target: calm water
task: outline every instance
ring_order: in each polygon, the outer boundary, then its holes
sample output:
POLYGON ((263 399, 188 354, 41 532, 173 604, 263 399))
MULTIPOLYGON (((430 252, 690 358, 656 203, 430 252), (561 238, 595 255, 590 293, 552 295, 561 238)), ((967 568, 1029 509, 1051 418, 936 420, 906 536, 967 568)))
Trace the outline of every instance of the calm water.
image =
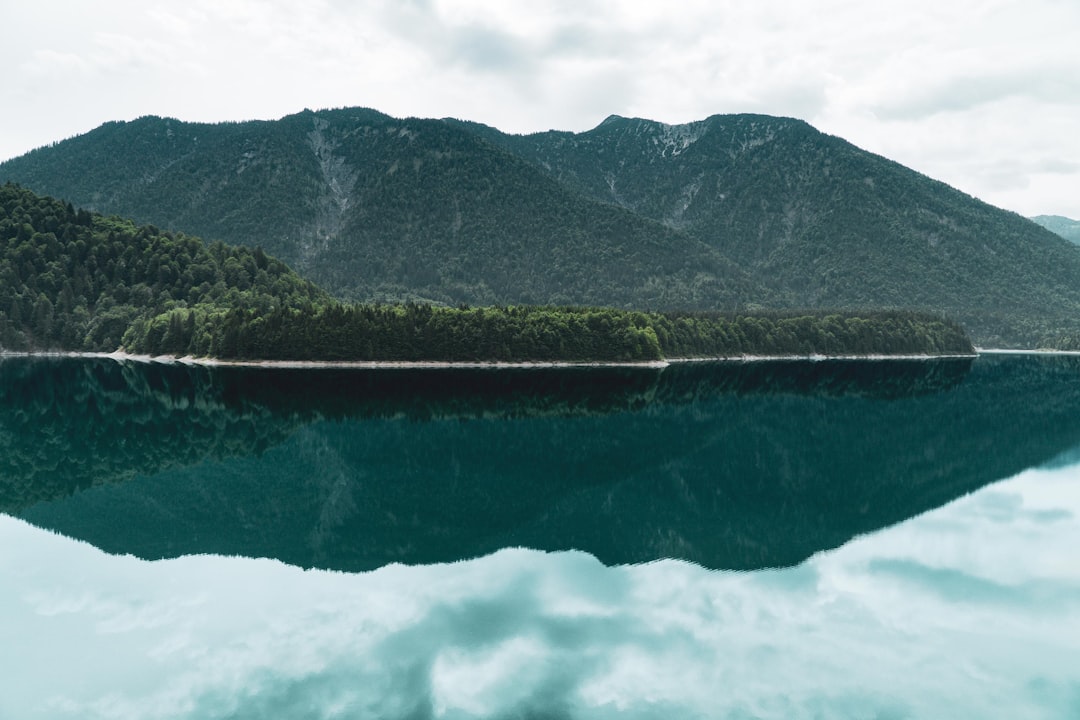
POLYGON ((0 718, 794 718, 1080 718, 1080 359, 984 356, 971 361, 697 364, 657 370, 405 371, 296 371, 193 368, 86 360, 0 359, 0 628, 0 718))

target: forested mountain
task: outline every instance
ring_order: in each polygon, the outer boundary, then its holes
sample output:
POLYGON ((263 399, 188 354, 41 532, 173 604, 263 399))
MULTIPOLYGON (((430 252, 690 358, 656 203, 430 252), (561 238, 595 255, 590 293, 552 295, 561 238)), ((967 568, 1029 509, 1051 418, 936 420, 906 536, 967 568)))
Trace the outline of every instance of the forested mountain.
POLYGON ((128 124, 110 123, 90 133, 5 163, 0 175, 35 190, 93 209, 240 245, 260 246, 344 299, 432 300, 451 304, 540 303, 726 309, 770 299, 771 294, 750 282, 738 267, 702 243, 632 212, 576 194, 532 165, 451 124, 434 120, 396 120, 368 109, 296 114, 277 121, 202 126, 148 116, 128 124))
POLYGON ((1045 229, 795 120, 755 115, 716 116, 680 127, 613 116, 592 131, 511 136, 482 125, 454 120, 395 119, 371 110, 344 109, 294 114, 278 121, 205 125, 152 117, 112 124, 0 164, 0 177, 96 210, 236 244, 264 248, 343 299, 430 300, 447 304, 585 304, 641 309, 732 310, 751 308, 917 308, 954 316, 984 345, 1034 346, 1080 328, 1080 250, 1045 229))
POLYGON ((1041 215, 1030 218, 1032 221, 1062 237, 1074 243, 1080 244, 1080 222, 1067 217, 1052 215, 1041 215))
POLYGON ((348 305, 333 299, 261 249, 236 248, 134 224, 118 217, 103 217, 7 183, 0 187, 0 350, 127 350, 146 354, 245 359, 380 361, 651 361, 674 356, 733 356, 747 354, 970 354, 973 348, 963 329, 942 317, 908 312, 785 314, 664 313, 567 306, 435 307, 420 303, 348 305))
POLYGON ((738 262, 755 280, 772 288, 797 307, 868 307, 891 306, 934 308, 960 320, 981 344, 1036 344, 1062 324, 1071 325, 1080 300, 1080 252, 1016 214, 992 207, 948 186, 793 119, 754 115, 718 116, 680 126, 612 116, 595 129, 579 134, 552 132, 514 137, 477 124, 464 124, 483 137, 546 169, 553 177, 593 198, 614 203, 694 237, 738 262))

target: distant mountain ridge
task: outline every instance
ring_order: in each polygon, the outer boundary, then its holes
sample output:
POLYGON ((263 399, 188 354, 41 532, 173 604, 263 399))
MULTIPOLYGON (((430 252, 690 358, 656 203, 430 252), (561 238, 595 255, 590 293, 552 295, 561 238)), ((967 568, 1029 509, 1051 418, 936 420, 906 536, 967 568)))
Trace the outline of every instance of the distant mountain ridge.
POLYGON ((397 119, 366 108, 292 114, 280 120, 206 125, 153 117, 113 124, 0 164, 0 177, 85 207, 232 243, 264 248, 343 298, 370 300, 426 299, 449 304, 570 303, 651 309, 818 308, 915 308, 942 312, 963 322, 980 345, 1034 346, 1080 324, 1080 249, 1035 224, 819 131, 799 120, 758 115, 718 115, 683 126, 612 116, 591 131, 509 135, 482 124, 457 120, 397 119))
POLYGON ((1080 222, 1067 217, 1054 215, 1040 215, 1029 218, 1034 222, 1056 234, 1074 243, 1080 244, 1080 222))

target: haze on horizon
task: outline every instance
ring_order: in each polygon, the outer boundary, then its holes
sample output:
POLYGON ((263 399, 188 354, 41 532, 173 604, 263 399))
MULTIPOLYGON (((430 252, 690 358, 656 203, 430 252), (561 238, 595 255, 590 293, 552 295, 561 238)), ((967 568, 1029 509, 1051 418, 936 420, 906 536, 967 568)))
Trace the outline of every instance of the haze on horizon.
POLYGON ((327 0, 305 3, 194 0, 181 6, 114 0, 91 4, 66 0, 0 1, 2 36, 0 55, 8 69, 5 113, 0 114, 0 160, 88 131, 105 122, 152 114, 205 122, 276 118, 306 109, 364 105, 395 116, 454 117, 482 122, 509 132, 591 129, 611 113, 678 124, 722 113, 751 112, 796 117, 1003 208, 1025 215, 1054 214, 1080 219, 1080 135, 1080 47, 1073 36, 1080 25, 1080 4, 1062 0, 934 2, 923 0, 889 6, 834 0, 807 5, 794 0, 689 2, 674 6, 640 2, 608 4, 590 0, 544 0, 526 7, 481 0, 378 0, 360 3, 327 0))

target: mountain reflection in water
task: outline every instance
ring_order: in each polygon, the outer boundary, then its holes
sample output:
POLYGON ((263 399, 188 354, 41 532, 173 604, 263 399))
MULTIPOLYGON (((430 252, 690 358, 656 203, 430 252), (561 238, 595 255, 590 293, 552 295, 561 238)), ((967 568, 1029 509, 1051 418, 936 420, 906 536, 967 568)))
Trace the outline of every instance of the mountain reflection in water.
POLYGON ((609 568, 585 553, 505 549, 475 560, 435 565, 390 565, 360 575, 301 569, 270 560, 194 555, 155 563, 111 554, 0 515, 0 717, 24 720, 88 719, 193 720, 282 717, 419 719, 540 718, 757 718, 771 720, 890 718, 1028 718, 1039 720, 1080 717, 1080 564, 1080 466, 1024 473, 891 528, 857 539, 790 569, 719 573, 675 560, 609 568))
POLYGON ((477 557, 508 547, 586 551, 609 565, 678 557, 711 568, 746 569, 789 566, 855 537, 904 520, 1080 445, 1080 363, 1073 359, 983 357, 977 360, 697 363, 663 368, 588 368, 509 370, 288 370, 194 367, 79 360, 4 360, 0 365, 0 499, 6 511, 111 552, 152 559, 202 553, 275 558, 297 566, 362 571, 393 563, 437 563, 477 557))

